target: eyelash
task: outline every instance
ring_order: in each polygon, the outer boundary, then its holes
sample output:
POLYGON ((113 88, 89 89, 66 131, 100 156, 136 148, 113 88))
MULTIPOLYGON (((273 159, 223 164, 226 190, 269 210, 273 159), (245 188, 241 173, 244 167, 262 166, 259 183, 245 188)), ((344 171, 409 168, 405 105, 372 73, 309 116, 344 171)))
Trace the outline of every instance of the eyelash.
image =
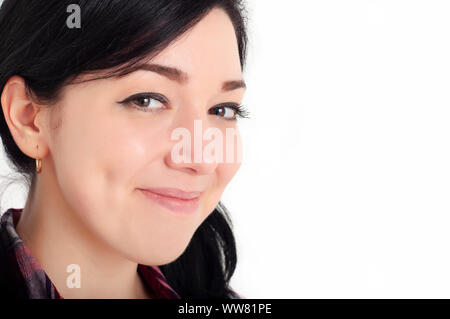
POLYGON ((234 110, 236 115, 234 117, 230 118, 223 118, 226 120, 232 121, 236 121, 237 119, 237 117, 242 118, 249 118, 249 113, 246 108, 242 105, 238 105, 234 104, 225 103, 216 106, 209 110, 212 110, 222 108, 226 108, 226 107, 230 108, 234 110))
MULTIPOLYGON (((150 108, 141 107, 131 102, 142 98, 147 99, 152 99, 156 100, 161 103, 167 105, 168 101, 162 96, 156 93, 138 93, 140 94, 135 94, 118 103, 130 106, 138 109, 144 112, 155 112, 150 108)), ((225 120, 232 121, 236 121, 237 117, 242 118, 249 118, 249 113, 243 105, 239 105, 231 103, 224 103, 216 106, 210 109, 209 111, 220 108, 230 108, 234 110, 236 115, 231 118, 224 118, 225 120)), ((214 113, 209 113, 212 114, 214 113)))

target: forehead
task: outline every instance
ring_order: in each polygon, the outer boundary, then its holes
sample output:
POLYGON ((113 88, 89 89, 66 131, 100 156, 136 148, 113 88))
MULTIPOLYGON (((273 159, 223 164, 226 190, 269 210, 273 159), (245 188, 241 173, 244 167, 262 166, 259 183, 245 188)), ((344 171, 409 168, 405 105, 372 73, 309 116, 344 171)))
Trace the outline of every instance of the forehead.
MULTIPOLYGON (((189 78, 188 82, 192 84, 199 83, 204 87, 207 82, 216 90, 218 83, 222 84, 223 81, 236 80, 242 79, 242 73, 237 40, 234 27, 227 13, 222 9, 218 8, 214 8, 195 25, 170 44, 155 56, 150 59, 143 59, 143 62, 165 66, 180 70, 189 78)), ((77 76, 73 83, 79 87, 95 85, 97 81, 84 83, 81 83, 86 80, 97 79, 98 77, 108 73, 107 71, 96 71, 83 73, 77 76)), ((140 78, 144 79, 151 74, 155 75, 156 73, 138 70, 119 78, 133 81, 140 78)), ((104 84, 109 80, 103 80, 104 84)))
POLYGON ((230 19, 225 11, 218 8, 214 8, 201 20, 193 27, 172 43, 151 60, 151 62, 169 66, 177 67, 193 77, 209 77, 216 76, 220 78, 239 78, 241 71, 238 46, 234 28, 230 19))

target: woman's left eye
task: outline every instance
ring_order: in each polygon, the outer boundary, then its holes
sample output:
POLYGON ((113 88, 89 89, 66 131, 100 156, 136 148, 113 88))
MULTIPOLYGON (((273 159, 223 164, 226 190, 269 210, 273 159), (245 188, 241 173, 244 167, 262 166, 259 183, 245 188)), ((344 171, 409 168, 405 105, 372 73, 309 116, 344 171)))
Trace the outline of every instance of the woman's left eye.
POLYGON ((123 104, 130 105, 139 109, 145 112, 150 112, 164 108, 166 103, 167 103, 166 99, 158 94, 152 93, 150 94, 135 94, 120 102, 119 103, 123 104))
POLYGON ((210 114, 218 115, 222 117, 227 120, 237 120, 237 117, 246 118, 248 117, 248 113, 244 107, 244 106, 240 105, 230 104, 222 104, 224 105, 219 105, 214 107, 210 109, 210 114))

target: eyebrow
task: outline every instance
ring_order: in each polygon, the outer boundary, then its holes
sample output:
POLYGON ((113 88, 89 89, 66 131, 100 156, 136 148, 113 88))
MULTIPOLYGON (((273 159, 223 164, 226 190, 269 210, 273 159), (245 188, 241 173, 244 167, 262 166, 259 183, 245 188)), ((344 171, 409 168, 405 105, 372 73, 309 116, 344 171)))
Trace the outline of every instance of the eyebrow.
MULTIPOLYGON (((166 77, 171 80, 183 84, 187 83, 189 80, 189 75, 183 71, 179 69, 172 67, 156 64, 143 64, 136 69, 138 70, 140 69, 144 70, 154 72, 166 77)), ((222 88, 222 92, 230 91, 241 88, 246 88, 246 83, 242 80, 231 80, 223 83, 222 88)))

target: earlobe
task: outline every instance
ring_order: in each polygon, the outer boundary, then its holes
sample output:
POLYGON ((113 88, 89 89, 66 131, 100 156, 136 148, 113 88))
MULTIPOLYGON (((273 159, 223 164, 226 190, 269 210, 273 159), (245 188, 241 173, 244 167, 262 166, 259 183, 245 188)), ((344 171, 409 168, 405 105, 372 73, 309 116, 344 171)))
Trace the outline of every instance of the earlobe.
POLYGON ((43 157, 43 154, 36 154, 36 150, 35 148, 37 144, 42 144, 40 140, 42 139, 41 129, 34 124, 38 122, 36 118, 40 109, 31 99, 27 94, 25 81, 22 77, 14 75, 7 81, 1 94, 1 99, 0 99, 4 117, 13 138, 16 144, 23 153, 31 157, 37 157, 35 156, 43 157))

